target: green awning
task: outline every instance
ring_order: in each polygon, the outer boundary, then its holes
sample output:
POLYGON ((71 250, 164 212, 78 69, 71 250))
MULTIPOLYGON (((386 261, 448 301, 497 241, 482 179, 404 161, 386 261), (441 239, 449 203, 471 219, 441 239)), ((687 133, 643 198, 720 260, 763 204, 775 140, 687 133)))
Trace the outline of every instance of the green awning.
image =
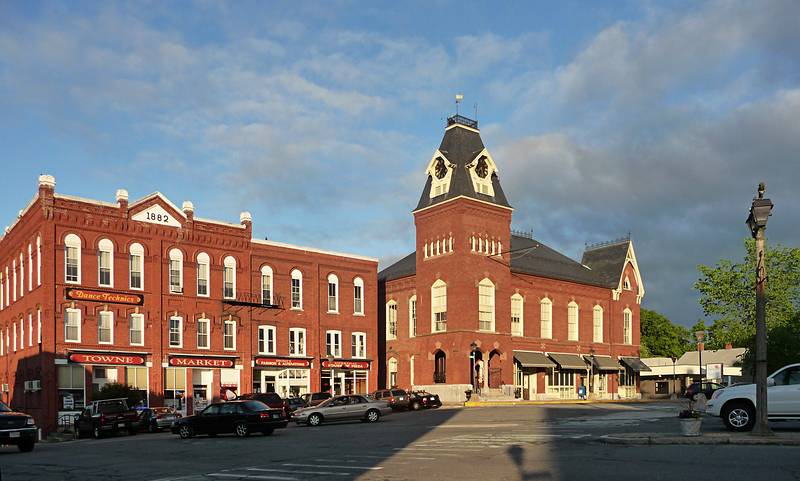
POLYGON ((518 351, 514 351, 514 358, 524 368, 553 368, 555 365, 544 353, 540 352, 518 351))
POLYGON ((621 357, 620 361, 635 372, 651 371, 650 367, 649 367, 640 360, 640 358, 632 357, 621 357))
POLYGON ((621 368, 620 364, 614 359, 609 356, 584 356, 588 361, 592 362, 595 370, 602 371, 619 371, 621 368))
POLYGON ((558 364, 559 368, 563 370, 587 370, 587 364, 581 356, 573 354, 553 353, 548 353, 549 357, 558 364))

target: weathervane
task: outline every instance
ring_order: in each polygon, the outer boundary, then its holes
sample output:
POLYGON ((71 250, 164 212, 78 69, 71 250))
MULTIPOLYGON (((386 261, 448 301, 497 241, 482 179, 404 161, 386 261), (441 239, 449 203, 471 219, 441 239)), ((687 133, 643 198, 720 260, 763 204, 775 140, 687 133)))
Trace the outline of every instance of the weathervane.
POLYGON ((455 96, 456 110, 456 115, 459 115, 459 105, 461 101, 462 101, 464 97, 463 94, 459 93, 458 92, 455 96))

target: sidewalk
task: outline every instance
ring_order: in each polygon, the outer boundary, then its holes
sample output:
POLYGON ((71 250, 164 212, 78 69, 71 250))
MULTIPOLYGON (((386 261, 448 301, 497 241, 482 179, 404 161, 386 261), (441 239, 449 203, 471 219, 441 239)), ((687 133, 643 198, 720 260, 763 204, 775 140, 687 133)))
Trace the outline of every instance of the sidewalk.
POLYGON ((466 401, 463 406, 468 407, 505 406, 530 405, 550 405, 573 404, 640 404, 663 403, 674 402, 668 399, 630 399, 608 400, 592 400, 566 399, 562 400, 556 399, 554 400, 512 400, 508 401, 502 400, 493 401, 489 400, 485 401, 466 401))
POLYGON ((729 433, 713 432, 694 437, 688 437, 672 433, 625 433, 606 435, 598 439, 601 442, 608 444, 639 445, 723 445, 727 444, 736 445, 772 445, 793 446, 800 445, 800 432, 776 432, 773 436, 765 437, 752 435, 748 433, 729 433))

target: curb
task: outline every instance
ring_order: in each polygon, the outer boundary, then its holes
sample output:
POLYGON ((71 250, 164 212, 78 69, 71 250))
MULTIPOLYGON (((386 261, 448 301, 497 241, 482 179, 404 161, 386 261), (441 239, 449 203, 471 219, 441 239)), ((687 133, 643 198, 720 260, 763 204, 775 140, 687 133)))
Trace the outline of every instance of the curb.
POLYGON ((515 401, 466 401, 463 407, 478 407, 497 406, 552 405, 587 404, 650 404, 650 401, 644 401, 635 399, 629 400, 552 400, 530 401, 519 400, 515 401))
POLYGON ((623 445, 763 445, 796 446, 800 445, 800 437, 783 437, 779 436, 765 437, 725 435, 721 436, 702 436, 695 437, 652 435, 624 436, 606 435, 596 439, 601 443, 623 445))

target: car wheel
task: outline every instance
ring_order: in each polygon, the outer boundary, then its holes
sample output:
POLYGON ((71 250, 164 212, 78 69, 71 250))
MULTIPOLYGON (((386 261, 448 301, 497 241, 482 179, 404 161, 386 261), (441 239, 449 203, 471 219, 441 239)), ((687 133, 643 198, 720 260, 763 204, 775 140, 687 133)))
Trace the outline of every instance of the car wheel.
POLYGON ((414 411, 419 410, 421 407, 420 403, 416 401, 415 401, 410 405, 410 409, 414 411))
POLYGON ((188 425, 182 425, 179 429, 179 434, 181 439, 186 439, 190 438, 194 436, 194 431, 192 427, 188 425))
POLYGON ((738 432, 751 431, 755 423, 755 411, 752 405, 746 403, 739 402, 726 405, 723 411, 723 420, 728 429, 738 432))
POLYGON ((239 423, 235 425, 234 431, 236 436, 238 437, 242 437, 243 438, 249 436, 249 429, 246 423, 239 423))
POLYGON ((372 423, 377 422, 380 418, 380 412, 374 409, 370 409, 366 414, 365 417, 366 421, 372 423))
POLYGON ((93 436, 95 439, 99 439, 101 438, 103 433, 99 427, 100 426, 95 426, 93 429, 93 436))
POLYGON ((319 414, 315 413, 310 415, 309 416, 307 420, 307 424, 311 426, 317 426, 321 424, 323 420, 322 416, 319 414))
POLYGON ((25 441, 18 444, 18 449, 22 452, 29 452, 33 451, 35 445, 35 441, 25 441))
POLYGON ((268 436, 273 434, 274 432, 274 428, 267 428, 269 429, 264 429, 262 432, 263 435, 268 436))

